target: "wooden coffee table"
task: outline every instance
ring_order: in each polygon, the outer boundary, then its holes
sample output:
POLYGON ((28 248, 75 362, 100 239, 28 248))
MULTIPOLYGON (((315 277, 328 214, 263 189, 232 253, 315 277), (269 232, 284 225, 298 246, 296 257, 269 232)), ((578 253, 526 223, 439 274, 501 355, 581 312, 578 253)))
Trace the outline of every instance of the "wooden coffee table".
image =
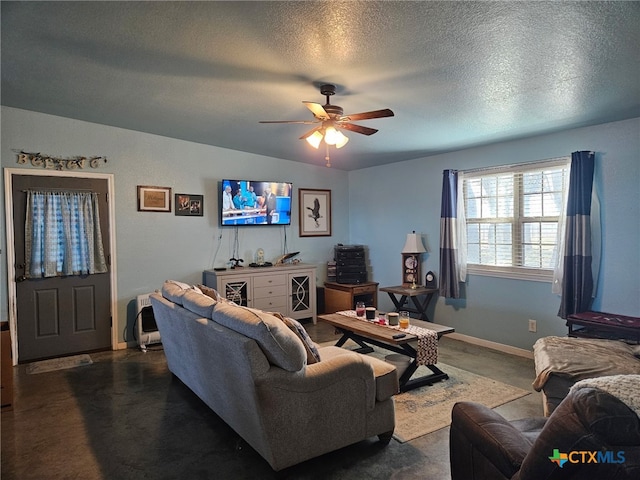
MULTIPOLYGON (((317 316, 319 320, 329 323, 342 333, 342 337, 334 345, 340 347, 348 340, 352 340, 361 347, 353 350, 360 353, 371 353, 374 349, 369 345, 374 345, 387 350, 407 356, 413 359, 409 366, 399 379, 400 391, 402 392, 449 378, 447 374, 434 365, 425 365, 431 370, 432 374, 411 379, 418 367, 416 346, 417 336, 360 319, 334 313, 317 316), (398 339, 392 338, 399 333, 405 333, 405 337, 398 339)), ((455 328, 415 319, 411 319, 411 324, 416 326, 435 331, 440 339, 445 334, 454 332, 455 328)))

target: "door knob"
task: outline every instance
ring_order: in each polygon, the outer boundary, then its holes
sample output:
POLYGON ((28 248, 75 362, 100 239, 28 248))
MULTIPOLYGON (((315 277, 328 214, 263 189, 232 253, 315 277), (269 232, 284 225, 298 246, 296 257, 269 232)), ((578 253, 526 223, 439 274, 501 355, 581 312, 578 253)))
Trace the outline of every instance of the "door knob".
POLYGON ((27 278, 25 275, 20 275, 22 276, 17 277, 16 282, 22 282, 28 279, 27 278))

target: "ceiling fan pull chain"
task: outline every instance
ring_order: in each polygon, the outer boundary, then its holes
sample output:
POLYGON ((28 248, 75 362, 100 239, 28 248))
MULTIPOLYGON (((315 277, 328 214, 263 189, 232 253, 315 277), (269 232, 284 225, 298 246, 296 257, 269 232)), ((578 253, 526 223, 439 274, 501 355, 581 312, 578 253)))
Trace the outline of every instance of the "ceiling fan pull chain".
POLYGON ((326 154, 325 158, 326 162, 327 160, 326 167, 331 167, 329 151, 329 145, 325 143, 326 150, 326 154))

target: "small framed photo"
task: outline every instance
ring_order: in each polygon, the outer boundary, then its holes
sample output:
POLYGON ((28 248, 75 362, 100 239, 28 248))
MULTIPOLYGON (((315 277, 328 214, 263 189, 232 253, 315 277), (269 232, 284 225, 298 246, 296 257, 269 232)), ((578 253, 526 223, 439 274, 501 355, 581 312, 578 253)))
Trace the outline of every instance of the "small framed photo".
POLYGON ((175 196, 175 216, 203 216, 203 195, 198 195, 177 193, 175 196))
POLYGON ((331 236, 331 190, 309 189, 304 189, 300 188, 298 191, 299 195, 299 228, 301 237, 316 236, 331 236))
POLYGON ((163 212, 171 212, 171 187, 151 186, 137 186, 138 207, 138 211, 163 212))

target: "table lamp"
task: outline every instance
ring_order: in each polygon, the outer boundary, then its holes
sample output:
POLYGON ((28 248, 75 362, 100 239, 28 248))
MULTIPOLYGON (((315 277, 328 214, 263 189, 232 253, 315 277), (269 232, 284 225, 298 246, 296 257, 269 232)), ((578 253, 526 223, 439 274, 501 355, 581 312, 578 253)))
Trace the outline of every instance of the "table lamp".
POLYGON ((416 283, 416 279, 420 279, 420 269, 419 254, 426 252, 420 236, 414 231, 407 235, 406 242, 402 250, 403 286, 415 289, 420 285, 416 283))

